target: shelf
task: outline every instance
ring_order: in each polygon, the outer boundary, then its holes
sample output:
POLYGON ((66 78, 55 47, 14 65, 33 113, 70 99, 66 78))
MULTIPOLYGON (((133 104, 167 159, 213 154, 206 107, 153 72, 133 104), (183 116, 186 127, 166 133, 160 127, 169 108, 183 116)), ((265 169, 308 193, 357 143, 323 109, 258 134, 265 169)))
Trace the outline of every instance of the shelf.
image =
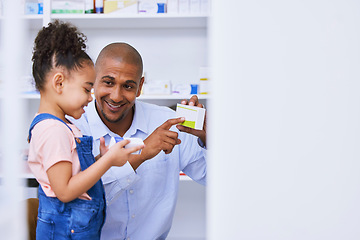
POLYGON ((110 28, 176 28, 206 28, 207 24, 207 15, 191 14, 186 15, 172 14, 127 14, 122 15, 106 14, 52 14, 50 19, 57 19, 65 21, 70 21, 77 26, 81 28, 99 28, 103 29, 110 28))
MULTIPOLYGON (((173 94, 175 95, 142 95, 136 99, 143 100, 174 100, 191 99, 189 98, 193 95, 179 95, 173 94)), ((24 93, 21 95, 23 99, 40 99, 40 94, 30 92, 32 93, 24 93)), ((204 99, 204 100, 209 98, 209 95, 197 95, 198 97, 198 99, 204 99)))
POLYGON ((26 14, 28 15, 24 15, 24 19, 31 20, 38 20, 42 21, 43 19, 43 15, 41 14, 26 14))
MULTIPOLYGON (((175 94, 171 95, 142 95, 139 97, 137 98, 140 100, 169 100, 173 99, 175 100, 190 99, 191 96, 196 95, 196 94, 188 95, 180 95, 175 94)), ((207 99, 209 98, 208 96, 210 95, 201 95, 197 94, 198 97, 198 99, 207 99)))
MULTIPOLYGON (((43 15, 37 14, 34 14, 30 15, 23 15, 22 19, 25 20, 25 25, 27 25, 27 28, 30 29, 35 29, 39 30, 42 27, 43 23, 43 15)), ((2 21, 6 19, 6 17, 2 16, 0 16, 0 21, 2 21)))
MULTIPOLYGON (((64 21, 69 21, 78 27, 84 29, 84 28, 99 29, 110 29, 123 28, 130 29, 153 28, 206 28, 208 17, 206 14, 189 14, 185 15, 177 14, 125 14, 121 15, 109 14, 51 14, 50 19, 58 19, 64 21)), ((43 15, 39 14, 34 14, 32 15, 24 15, 24 18, 27 22, 30 29, 40 29, 43 25, 43 15)), ((4 19, 4 17, 0 15, 0 20, 4 19)))

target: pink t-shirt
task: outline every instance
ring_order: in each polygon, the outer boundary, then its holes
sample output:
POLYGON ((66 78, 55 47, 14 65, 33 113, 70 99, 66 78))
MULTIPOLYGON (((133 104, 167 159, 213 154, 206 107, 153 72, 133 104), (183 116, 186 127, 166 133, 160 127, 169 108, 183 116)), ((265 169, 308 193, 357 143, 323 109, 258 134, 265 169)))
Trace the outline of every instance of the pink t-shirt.
MULTIPOLYGON (((57 197, 51 187, 47 174, 47 170, 55 164, 61 161, 67 161, 72 163, 72 174, 73 176, 80 172, 81 170, 80 164, 76 149, 76 145, 74 137, 82 137, 82 134, 76 126, 72 124, 67 125, 72 129, 72 133, 64 123, 54 119, 47 119, 36 124, 32 131, 32 135, 29 147, 29 152, 28 161, 29 167, 45 193, 49 197, 57 197)), ((79 198, 86 199, 91 199, 87 193, 83 193, 79 198)))

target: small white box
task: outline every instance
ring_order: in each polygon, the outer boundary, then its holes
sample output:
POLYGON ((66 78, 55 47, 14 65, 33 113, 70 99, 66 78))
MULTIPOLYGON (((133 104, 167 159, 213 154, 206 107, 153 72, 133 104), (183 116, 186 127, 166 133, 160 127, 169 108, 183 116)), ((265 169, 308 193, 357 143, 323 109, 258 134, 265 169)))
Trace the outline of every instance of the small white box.
POLYGON ((167 13, 178 13, 178 0, 168 0, 167 3, 167 13))
POLYGON ((143 94, 146 95, 167 95, 171 94, 171 85, 169 81, 150 81, 150 82, 143 85, 143 94))
POLYGON ((139 0, 138 5, 138 13, 143 14, 156 14, 158 10, 157 0, 139 0))
POLYGON ((190 95, 191 93, 191 85, 189 84, 182 83, 178 83, 176 84, 172 84, 172 94, 186 95, 190 95))
MULTIPOLYGON (((126 145, 125 144, 125 149, 131 148, 133 147, 140 146, 144 145, 144 143, 142 139, 140 138, 124 138, 124 140, 128 140, 131 142, 126 145)), ((141 149, 137 151, 131 154, 139 154, 141 153, 141 149)))
POLYGON ((185 121, 179 125, 181 125, 195 129, 200 130, 204 129, 203 128, 204 121, 205 115, 206 110, 203 108, 192 106, 180 104, 177 104, 176 111, 176 117, 184 117, 185 121))
MULTIPOLYGON (((111 147, 116 143, 123 140, 128 140, 131 142, 124 146, 124 148, 127 149, 132 147, 141 146, 145 144, 141 138, 127 138, 111 137, 110 142, 108 147, 110 148, 111 147)), ((141 149, 137 151, 132 153, 133 154, 139 154, 141 153, 141 149)))
POLYGON ((122 14, 124 13, 129 14, 127 13, 133 14, 137 14, 138 11, 137 0, 108 0, 104 1, 104 13, 107 14, 122 14))

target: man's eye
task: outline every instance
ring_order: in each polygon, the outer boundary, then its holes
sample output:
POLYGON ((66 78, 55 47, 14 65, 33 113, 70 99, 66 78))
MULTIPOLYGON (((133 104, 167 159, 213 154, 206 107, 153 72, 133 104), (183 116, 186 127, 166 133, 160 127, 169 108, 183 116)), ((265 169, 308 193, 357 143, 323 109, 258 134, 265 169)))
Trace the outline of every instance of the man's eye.
POLYGON ((103 81, 105 85, 112 85, 112 82, 110 81, 103 81))
POLYGON ((128 89, 132 89, 134 87, 130 85, 124 85, 124 88, 128 89))

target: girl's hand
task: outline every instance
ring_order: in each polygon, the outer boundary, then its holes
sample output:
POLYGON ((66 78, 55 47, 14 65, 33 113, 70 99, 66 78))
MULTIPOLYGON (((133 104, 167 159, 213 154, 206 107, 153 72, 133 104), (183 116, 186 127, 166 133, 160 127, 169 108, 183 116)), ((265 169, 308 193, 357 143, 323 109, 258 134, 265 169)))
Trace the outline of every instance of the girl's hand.
POLYGON ((108 156, 111 160, 112 167, 113 166, 122 166, 127 162, 130 157, 131 153, 133 153, 139 150, 144 148, 145 145, 136 146, 131 148, 125 149, 124 146, 131 142, 128 140, 123 140, 115 144, 109 149, 108 150, 104 156, 104 157, 108 158, 108 156))

